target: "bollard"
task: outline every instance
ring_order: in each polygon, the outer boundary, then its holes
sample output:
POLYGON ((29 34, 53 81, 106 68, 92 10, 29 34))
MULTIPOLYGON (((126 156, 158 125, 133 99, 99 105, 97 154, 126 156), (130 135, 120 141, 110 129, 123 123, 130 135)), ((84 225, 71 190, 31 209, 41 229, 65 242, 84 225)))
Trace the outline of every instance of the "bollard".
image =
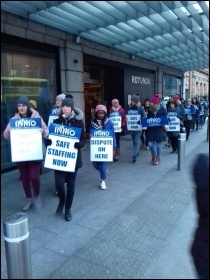
POLYGON ((178 170, 182 170, 184 169, 185 161, 185 149, 186 135, 185 133, 181 133, 179 134, 178 143, 178 170))
POLYGON ((32 279, 31 261, 29 241, 28 220, 28 216, 24 213, 18 213, 6 217, 3 223, 6 254, 7 269, 8 279, 32 279))

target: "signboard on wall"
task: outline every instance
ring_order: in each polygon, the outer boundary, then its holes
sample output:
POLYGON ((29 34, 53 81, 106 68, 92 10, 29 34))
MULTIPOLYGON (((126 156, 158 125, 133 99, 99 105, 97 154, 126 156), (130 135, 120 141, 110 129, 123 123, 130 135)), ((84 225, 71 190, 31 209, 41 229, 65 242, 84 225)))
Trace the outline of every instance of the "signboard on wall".
POLYGON ((155 72, 153 73, 142 70, 125 69, 124 72, 124 85, 125 99, 125 103, 126 105, 129 99, 129 96, 131 96, 134 94, 139 94, 140 100, 143 103, 146 98, 149 98, 154 95, 155 91, 155 72))

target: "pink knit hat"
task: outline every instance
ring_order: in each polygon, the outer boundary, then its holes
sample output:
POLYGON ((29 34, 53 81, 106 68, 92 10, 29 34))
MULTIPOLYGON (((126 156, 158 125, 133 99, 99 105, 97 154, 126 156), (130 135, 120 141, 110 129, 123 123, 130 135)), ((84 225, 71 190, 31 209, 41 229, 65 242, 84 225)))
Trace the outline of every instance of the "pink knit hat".
POLYGON ((97 113, 99 111, 105 111, 103 112, 107 113, 107 109, 104 105, 100 104, 98 105, 97 105, 95 109, 95 113, 97 113))
POLYGON ((156 105, 160 104, 159 103, 159 98, 155 97, 151 97, 153 98, 150 98, 150 102, 156 105))

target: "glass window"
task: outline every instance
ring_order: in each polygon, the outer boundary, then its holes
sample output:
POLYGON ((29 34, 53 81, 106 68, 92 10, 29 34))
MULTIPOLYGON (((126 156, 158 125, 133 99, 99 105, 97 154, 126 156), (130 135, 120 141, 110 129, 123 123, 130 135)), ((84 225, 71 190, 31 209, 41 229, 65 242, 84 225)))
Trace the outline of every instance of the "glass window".
POLYGON ((1 135, 2 139, 1 144, 1 170, 15 165, 16 164, 11 162, 10 148, 10 144, 8 141, 4 140, 2 134, 8 123, 10 118, 14 117, 17 99, 21 96, 25 95, 37 102, 37 110, 47 124, 48 120, 49 110, 52 103, 57 92, 56 78, 56 73, 55 58, 53 54, 38 53, 30 51, 30 53, 22 50, 17 51, 10 46, 2 46, 1 55, 1 135))

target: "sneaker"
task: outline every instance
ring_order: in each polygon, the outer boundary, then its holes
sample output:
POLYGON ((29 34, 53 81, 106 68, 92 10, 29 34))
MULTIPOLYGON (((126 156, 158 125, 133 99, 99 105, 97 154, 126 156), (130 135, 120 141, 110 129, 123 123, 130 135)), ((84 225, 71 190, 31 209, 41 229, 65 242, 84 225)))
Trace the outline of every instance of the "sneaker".
POLYGON ((104 190, 106 189, 106 186, 105 181, 102 180, 100 184, 101 189, 104 190))
POLYGON ((26 204, 23 206, 22 211, 27 211, 32 207, 33 203, 32 202, 32 198, 28 198, 26 204))
POLYGON ((40 197, 34 197, 33 200, 33 204, 36 212, 40 212, 42 208, 42 205, 40 197))

